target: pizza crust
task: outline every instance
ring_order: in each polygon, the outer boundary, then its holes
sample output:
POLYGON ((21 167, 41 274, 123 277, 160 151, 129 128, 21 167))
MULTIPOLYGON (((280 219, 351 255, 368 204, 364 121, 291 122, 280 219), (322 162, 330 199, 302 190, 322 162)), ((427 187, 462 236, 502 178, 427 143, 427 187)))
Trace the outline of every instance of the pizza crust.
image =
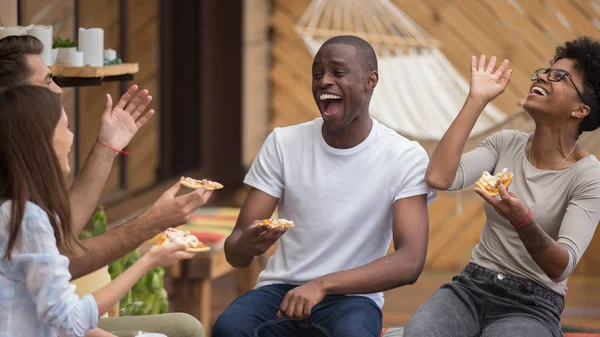
POLYGON ((215 181, 211 181, 206 179, 198 180, 188 177, 186 177, 180 181, 180 184, 186 187, 194 189, 198 189, 204 186, 206 186, 207 190, 216 190, 224 188, 224 185, 215 181))
POLYGON ((262 235, 269 232, 274 230, 278 227, 280 226, 284 228, 290 228, 295 226, 294 222, 290 220, 282 219, 264 219, 266 220, 262 220, 261 226, 272 225, 273 227, 262 232, 261 235, 262 235))
POLYGON ((513 177, 513 173, 507 174, 507 170, 505 167, 502 171, 493 176, 485 170, 479 180, 476 183, 477 186, 485 191, 492 196, 496 196, 499 195, 499 187, 502 183, 507 189, 510 184, 513 177))

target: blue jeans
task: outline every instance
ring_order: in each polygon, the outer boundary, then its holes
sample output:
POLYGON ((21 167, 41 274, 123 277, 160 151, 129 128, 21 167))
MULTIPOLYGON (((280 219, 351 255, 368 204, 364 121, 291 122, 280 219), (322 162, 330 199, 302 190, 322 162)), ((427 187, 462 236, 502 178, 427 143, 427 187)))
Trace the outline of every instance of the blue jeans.
POLYGON ((560 315, 564 306, 564 297, 531 281, 522 278, 506 275, 469 263, 461 273, 453 278, 452 282, 445 284, 427 301, 416 311, 405 327, 404 337, 424 336, 429 337, 493 337, 497 336, 524 337, 562 337, 560 315))
POLYGON ((301 320, 290 320, 286 318, 276 318, 279 307, 286 293, 296 286, 281 284, 260 287, 248 292, 234 301, 218 318, 212 330, 212 337, 295 337, 311 336, 316 337, 379 337, 382 329, 382 312, 372 299, 361 296, 347 296, 341 295, 327 296, 313 308, 309 318, 301 320))

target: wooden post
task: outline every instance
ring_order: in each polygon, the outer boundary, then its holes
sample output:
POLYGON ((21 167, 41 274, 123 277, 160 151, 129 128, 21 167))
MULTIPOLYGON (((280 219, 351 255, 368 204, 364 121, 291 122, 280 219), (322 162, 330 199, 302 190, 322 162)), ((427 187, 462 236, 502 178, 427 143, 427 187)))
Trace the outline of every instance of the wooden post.
POLYGON ((17 0, 2 0, 0 3, 0 26, 16 26, 18 23, 18 9, 17 11, 18 5, 17 0))

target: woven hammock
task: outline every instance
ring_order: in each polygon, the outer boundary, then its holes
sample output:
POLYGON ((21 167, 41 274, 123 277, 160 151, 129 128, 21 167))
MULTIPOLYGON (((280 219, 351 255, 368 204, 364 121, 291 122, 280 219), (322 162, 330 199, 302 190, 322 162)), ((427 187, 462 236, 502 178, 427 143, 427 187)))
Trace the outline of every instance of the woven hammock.
MULTIPOLYGON (((373 47, 378 57, 379 69, 379 82, 372 98, 370 112, 373 117, 401 134, 414 139, 439 141, 460 110, 469 91, 469 84, 456 70, 440 50, 438 41, 419 26, 388 0, 313 0, 295 27, 313 57, 320 47, 327 39, 339 35, 356 35, 368 41, 373 47)), ((483 111, 470 136, 476 136, 495 128, 506 120, 507 116, 491 103, 483 111)))

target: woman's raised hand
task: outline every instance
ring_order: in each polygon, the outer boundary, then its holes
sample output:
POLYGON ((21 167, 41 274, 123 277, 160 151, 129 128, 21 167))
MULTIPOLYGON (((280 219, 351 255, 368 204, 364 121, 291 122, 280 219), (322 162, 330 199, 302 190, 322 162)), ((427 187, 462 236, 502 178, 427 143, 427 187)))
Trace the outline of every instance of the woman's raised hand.
POLYGON ((471 63, 471 80, 469 96, 473 98, 481 99, 486 102, 490 102, 502 93, 508 84, 512 73, 512 69, 507 69, 509 62, 506 58, 499 67, 494 71, 496 63, 496 57, 492 56, 486 67, 486 55, 481 55, 478 63, 476 56, 472 56, 471 63))

